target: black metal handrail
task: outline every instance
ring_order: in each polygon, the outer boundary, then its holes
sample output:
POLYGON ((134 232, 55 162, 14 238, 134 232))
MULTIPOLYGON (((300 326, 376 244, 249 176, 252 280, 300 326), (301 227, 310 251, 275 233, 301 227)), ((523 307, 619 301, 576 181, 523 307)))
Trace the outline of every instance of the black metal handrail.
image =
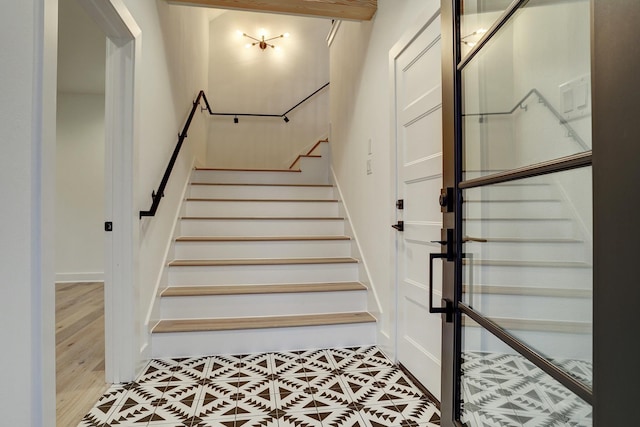
POLYGON ((215 113, 211 110, 210 105, 206 97, 205 93, 201 90, 193 104, 189 115, 181 133, 178 136, 178 141, 163 176, 157 191, 152 191, 152 203, 149 210, 143 210, 138 213, 140 218, 147 216, 155 216, 157 210, 161 200, 164 195, 164 191, 168 182, 181 148, 186 137, 191 123, 201 99, 205 103, 205 107, 201 107, 201 111, 207 110, 210 115, 243 116, 278 117, 284 118, 288 122, 286 115, 298 107, 330 84, 328 82, 288 110, 282 114, 259 114, 237 113, 215 113))
POLYGON ((187 137, 187 133, 196 110, 202 99, 206 107, 201 110, 207 109, 211 113, 210 107, 204 91, 201 90, 193 104, 190 113, 181 133, 178 136, 178 141, 163 176, 157 191, 152 192, 152 204, 149 210, 139 212, 140 218, 147 216, 154 216, 157 210, 161 200, 164 195, 164 192, 173 168, 176 161, 185 138, 187 137))
POLYGON ((533 94, 537 95, 540 103, 542 103, 559 121, 559 123, 565 127, 569 133, 569 136, 573 138, 586 151, 591 150, 574 129, 568 122, 551 104, 536 88, 532 88, 520 101, 518 101, 511 110, 507 111, 499 112, 481 113, 463 114, 463 116, 479 116, 504 115, 509 115, 519 109, 523 109, 526 111, 527 107, 523 103, 533 94))
POLYGON ((251 113, 243 113, 211 112, 210 110, 210 115, 219 116, 232 116, 236 117, 240 116, 251 117, 270 117, 285 118, 290 112, 294 110, 309 99, 325 88, 331 84, 328 82, 322 86, 306 97, 288 110, 281 114, 273 114, 251 113))

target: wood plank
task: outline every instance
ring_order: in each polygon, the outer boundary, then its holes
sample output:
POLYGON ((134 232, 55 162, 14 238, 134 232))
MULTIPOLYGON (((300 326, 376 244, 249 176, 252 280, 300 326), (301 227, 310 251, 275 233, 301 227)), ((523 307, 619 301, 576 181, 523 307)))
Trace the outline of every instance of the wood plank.
POLYGON ((267 187, 302 187, 323 188, 327 188, 334 186, 330 184, 272 184, 256 183, 252 184, 248 183, 203 183, 195 182, 190 184, 193 186, 244 186, 267 187))
POLYGON ((166 0, 171 4, 198 6, 259 12, 266 12, 331 18, 349 20, 367 21, 372 19, 377 9, 377 0, 263 0, 259 1, 243 0, 166 0))
POLYGON ((555 288, 541 287, 515 286, 495 285, 482 285, 478 284, 473 286, 463 285, 463 293, 476 295, 483 294, 527 296, 537 296, 563 298, 592 298, 592 290, 588 289, 555 288))
POLYGON ((333 241, 350 240, 350 237, 346 236, 183 236, 176 239, 177 242, 254 242, 277 241, 333 241))
POLYGON ((186 201, 201 202, 279 202, 302 203, 308 203, 312 202, 321 203, 327 202, 332 203, 336 203, 339 201, 336 199, 240 199, 218 198, 187 198, 186 201))
POLYGON ((308 155, 298 155, 297 157, 294 161, 289 167, 289 169, 293 168, 294 165, 302 158, 320 158, 323 156, 319 155, 312 155, 306 154, 308 155))
POLYGON ((475 259, 471 260, 467 259, 463 259, 463 265, 490 266, 515 267, 538 267, 561 268, 591 268, 592 266, 588 263, 583 262, 561 261, 526 261, 504 260, 489 260, 475 259))
POLYGON ((76 426, 109 386, 105 383, 104 360, 104 287, 102 283, 66 283, 56 284, 56 426, 76 426))
POLYGON ((314 283, 292 284, 241 285, 223 285, 201 286, 186 286, 168 287, 161 292, 161 297, 200 296, 225 295, 275 294, 282 293, 330 292, 367 290, 366 286, 359 282, 337 282, 333 283, 314 283))
MULTIPOLYGON (((592 323, 586 322, 567 321, 555 320, 527 319, 506 318, 486 317, 505 330, 534 331, 582 334, 592 334, 592 323)), ((462 325, 466 327, 479 327, 479 325, 468 316, 462 316, 462 325)))
POLYGON ((180 267, 197 266, 238 266, 261 265, 293 265, 316 264, 358 263, 356 259, 348 257, 339 257, 337 258, 291 258, 257 259, 225 259, 203 260, 176 260, 172 261, 167 265, 180 267))
POLYGON ((345 217, 204 217, 184 216, 180 219, 189 220, 282 220, 286 221, 299 220, 305 220, 309 221, 313 220, 328 221, 343 221, 345 217))
POLYGON ((376 320, 372 315, 366 312, 354 312, 350 313, 322 314, 290 316, 272 316, 237 318, 203 319, 184 319, 162 320, 153 328, 152 333, 158 333, 190 332, 203 331, 218 331, 248 329, 257 329, 332 325, 375 322, 376 320))
POLYGON ((197 167, 196 170, 201 171, 219 171, 242 172, 291 172, 300 173, 302 170, 280 169, 253 169, 231 168, 215 168, 197 167))

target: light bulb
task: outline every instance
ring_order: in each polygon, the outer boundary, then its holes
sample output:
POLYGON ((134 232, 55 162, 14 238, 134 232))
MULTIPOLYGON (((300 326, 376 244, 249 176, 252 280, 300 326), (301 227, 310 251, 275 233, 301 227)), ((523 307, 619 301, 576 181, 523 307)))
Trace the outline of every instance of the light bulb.
POLYGON ((267 33, 266 29, 262 28, 258 31, 258 35, 261 36, 266 36, 267 34, 267 33))
POLYGON ((278 46, 276 46, 275 49, 276 51, 280 51, 282 49, 278 46))
POLYGON ((245 48, 250 48, 252 45, 249 43, 245 45, 245 48))
POLYGON ((475 32, 476 34, 481 35, 487 32, 489 30, 482 28, 479 29, 475 32))
POLYGON ((288 33, 284 33, 283 37, 284 36, 286 38, 290 37, 290 34, 288 33))
POLYGON ((238 30, 236 31, 237 35, 242 36, 244 35, 244 32, 240 30, 238 30))

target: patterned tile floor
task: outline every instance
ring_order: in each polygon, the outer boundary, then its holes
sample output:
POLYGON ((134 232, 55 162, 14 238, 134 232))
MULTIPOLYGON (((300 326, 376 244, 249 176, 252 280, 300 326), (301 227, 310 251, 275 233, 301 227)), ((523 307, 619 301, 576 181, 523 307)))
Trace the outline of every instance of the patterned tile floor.
MULTIPOLYGON (((463 356, 462 372, 463 408, 462 420, 470 427, 592 427, 592 407, 547 374, 520 355, 512 354, 466 351, 463 356)), ((591 362, 571 360, 555 361, 575 378, 590 385, 592 374, 591 362)))
POLYGON ((427 427, 440 425, 440 413, 433 403, 395 366, 375 347, 352 348, 244 355, 152 360, 137 380, 131 383, 112 386, 83 419, 78 427, 136 426, 163 427, 377 427, 427 427))

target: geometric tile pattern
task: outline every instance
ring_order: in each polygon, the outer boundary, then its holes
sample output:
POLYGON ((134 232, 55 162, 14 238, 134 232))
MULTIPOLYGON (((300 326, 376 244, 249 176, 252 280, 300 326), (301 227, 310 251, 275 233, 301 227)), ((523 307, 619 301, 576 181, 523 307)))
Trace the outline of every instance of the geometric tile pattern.
POLYGON ((440 413, 434 404, 376 347, 351 348, 189 358, 152 360, 134 382, 112 386, 83 419, 78 427, 137 427, 141 426, 158 427, 427 427, 440 425, 440 413))
MULTIPOLYGON (((462 421, 469 427, 522 427, 592 427, 592 407, 522 356, 515 354, 465 351, 463 355, 462 370, 462 421)), ((590 363, 577 361, 564 361, 563 369, 585 378, 591 378, 590 363)))

